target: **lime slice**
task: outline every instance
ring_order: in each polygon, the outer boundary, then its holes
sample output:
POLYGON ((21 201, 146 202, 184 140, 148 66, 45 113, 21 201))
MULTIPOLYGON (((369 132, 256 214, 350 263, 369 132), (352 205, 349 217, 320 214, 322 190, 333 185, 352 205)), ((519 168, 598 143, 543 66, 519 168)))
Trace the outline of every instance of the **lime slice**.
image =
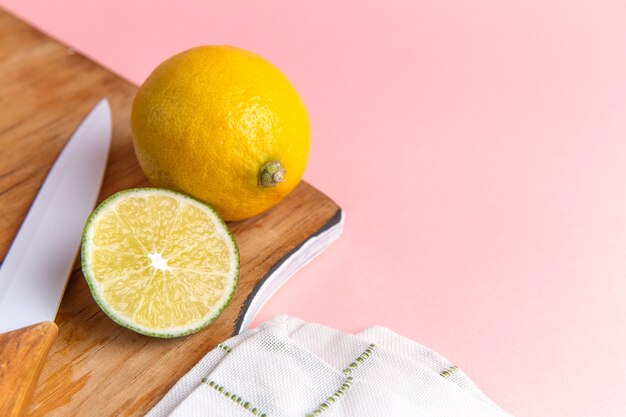
POLYGON ((82 240, 82 269, 94 299, 106 314, 119 324, 142 334, 165 338, 178 337, 196 332, 213 321, 230 302, 237 282, 239 270, 239 256, 236 244, 225 224, 212 208, 190 197, 172 191, 155 188, 125 190, 113 195, 99 205, 87 221, 82 240))

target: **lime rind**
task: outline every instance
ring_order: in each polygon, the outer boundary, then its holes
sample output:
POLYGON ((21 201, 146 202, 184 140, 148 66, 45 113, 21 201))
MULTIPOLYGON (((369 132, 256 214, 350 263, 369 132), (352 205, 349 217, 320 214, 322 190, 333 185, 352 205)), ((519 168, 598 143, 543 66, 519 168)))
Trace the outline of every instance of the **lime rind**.
POLYGON ((224 310, 231 302, 238 282, 240 267, 240 259, 239 250, 235 240, 225 222, 213 208, 207 204, 183 193, 167 189, 153 187, 155 188, 134 188, 121 191, 112 195, 99 204, 97 208, 89 215, 82 234, 81 251, 81 265, 84 276, 93 298, 102 311, 116 323, 131 330, 143 335, 160 338, 174 338, 189 335, 197 332, 212 323, 224 310), (225 289, 225 295, 222 299, 219 307, 200 320, 188 326, 175 326, 165 329, 154 329, 143 326, 119 314, 110 307, 100 290, 100 286, 92 276, 90 261, 88 255, 92 239, 93 225, 94 221, 113 204, 122 198, 134 195, 145 196, 162 194, 191 203, 207 211, 212 217, 218 229, 223 232, 225 240, 231 250, 231 263, 230 270, 231 274, 230 289, 225 289))

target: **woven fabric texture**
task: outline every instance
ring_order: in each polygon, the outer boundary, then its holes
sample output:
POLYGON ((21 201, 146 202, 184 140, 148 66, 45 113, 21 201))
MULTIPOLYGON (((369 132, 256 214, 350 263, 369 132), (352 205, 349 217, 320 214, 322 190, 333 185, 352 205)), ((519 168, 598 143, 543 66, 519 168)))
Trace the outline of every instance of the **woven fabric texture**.
POLYGON ((149 417, 243 416, 310 417, 314 416, 331 417, 500 417, 511 416, 489 400, 459 368, 431 350, 380 326, 369 328, 355 335, 281 315, 257 327, 227 340, 208 353, 189 373, 184 376, 148 414, 149 417))

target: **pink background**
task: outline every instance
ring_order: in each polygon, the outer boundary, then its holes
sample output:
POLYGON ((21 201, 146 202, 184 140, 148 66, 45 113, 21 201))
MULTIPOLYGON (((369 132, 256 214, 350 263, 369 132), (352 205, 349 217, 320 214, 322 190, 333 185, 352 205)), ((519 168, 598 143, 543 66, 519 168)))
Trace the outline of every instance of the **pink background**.
POLYGON ((622 1, 526 1, 464 0, 384 2, 376 1, 186 1, 142 1, 0 0, 6 7, 132 81, 139 84, 159 62, 178 51, 200 44, 232 44, 260 53, 282 68, 301 92, 312 118, 313 150, 306 178, 339 202, 348 214, 344 237, 289 282, 263 310, 260 320, 284 312, 353 332, 378 322, 441 352, 464 368, 497 403, 519 416, 626 416, 626 35, 626 4, 622 1))

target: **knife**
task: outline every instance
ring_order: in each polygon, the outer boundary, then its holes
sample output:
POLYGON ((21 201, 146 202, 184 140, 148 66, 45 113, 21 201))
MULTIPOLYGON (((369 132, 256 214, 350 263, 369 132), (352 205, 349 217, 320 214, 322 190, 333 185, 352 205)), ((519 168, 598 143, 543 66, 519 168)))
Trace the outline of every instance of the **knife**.
POLYGON ((57 333, 57 327, 54 320, 79 248, 82 230, 88 216, 95 206, 104 175, 111 138, 111 114, 108 100, 102 99, 85 118, 62 150, 40 189, 0 268, 0 417, 19 417, 25 410, 46 357, 57 333))

